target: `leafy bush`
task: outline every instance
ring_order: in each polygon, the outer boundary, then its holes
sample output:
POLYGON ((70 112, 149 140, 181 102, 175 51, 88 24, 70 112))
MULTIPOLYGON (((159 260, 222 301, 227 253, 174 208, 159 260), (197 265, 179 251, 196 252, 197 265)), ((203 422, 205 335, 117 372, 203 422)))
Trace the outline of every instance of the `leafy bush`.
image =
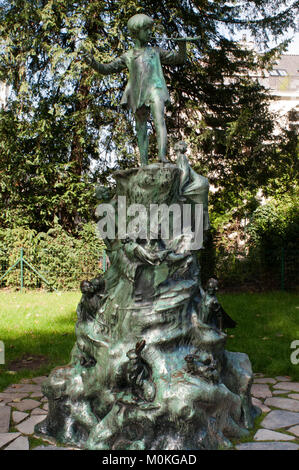
POLYGON ((290 196, 286 195, 280 199, 271 199, 266 204, 259 207, 254 211, 251 221, 248 227, 248 232, 250 236, 252 246, 260 247, 262 251, 274 250, 283 247, 287 249, 296 249, 299 230, 299 208, 295 195, 290 196))
POLYGON ((277 195, 269 200, 266 204, 257 206, 258 200, 254 198, 244 197, 244 201, 230 211, 219 213, 215 212, 211 214, 212 234, 212 240, 205 244, 205 248, 200 255, 201 273, 202 283, 206 283, 208 277, 215 276, 219 279, 221 288, 231 291, 240 290, 262 290, 286 288, 291 289, 298 289, 298 254, 297 241, 299 229, 299 210, 294 187, 292 194, 277 195), (251 222, 246 224, 246 219, 251 222))
MULTIPOLYGON (((0 229, 0 264, 2 273, 16 262, 20 256, 20 251, 23 247, 25 259, 39 271, 52 286, 61 289, 69 289, 78 288, 81 280, 93 277, 101 272, 101 260, 104 247, 104 243, 96 236, 94 223, 84 225, 77 238, 68 234, 58 223, 46 233, 37 233, 33 230, 22 227, 11 229, 0 229)), ((40 287, 42 283, 39 277, 25 266, 24 287, 40 287)), ((20 272, 19 265, 17 270, 12 270, 1 283, 11 287, 20 287, 20 272)))

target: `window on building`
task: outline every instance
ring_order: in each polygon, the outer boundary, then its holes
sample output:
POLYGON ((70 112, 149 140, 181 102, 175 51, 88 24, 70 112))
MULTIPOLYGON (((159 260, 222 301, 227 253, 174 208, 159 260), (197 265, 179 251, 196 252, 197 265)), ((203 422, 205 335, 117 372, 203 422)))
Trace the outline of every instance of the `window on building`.
POLYGON ((282 69, 274 69, 269 72, 269 74, 272 76, 288 76, 288 74, 286 70, 282 69))

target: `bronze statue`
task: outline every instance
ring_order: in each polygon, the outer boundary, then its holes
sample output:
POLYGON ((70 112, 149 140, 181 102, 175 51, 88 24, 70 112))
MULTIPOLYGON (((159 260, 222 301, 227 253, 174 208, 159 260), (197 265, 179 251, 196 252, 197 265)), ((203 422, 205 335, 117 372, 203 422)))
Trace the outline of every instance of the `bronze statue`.
MULTIPOLYGON (((252 404, 250 389, 254 377, 247 354, 225 351, 226 336, 222 329, 235 326, 235 322, 225 313, 216 296, 218 284, 215 279, 209 279, 205 292, 201 286, 198 248, 190 248, 189 235, 199 223, 193 210, 186 218, 179 236, 174 229, 164 235, 160 221, 149 230, 145 222, 136 234, 133 228, 125 229, 104 240, 111 265, 102 277, 81 283, 82 297, 77 311, 76 340, 69 365, 53 371, 43 384, 43 393, 49 398, 49 412, 44 421, 36 425, 35 433, 86 449, 97 450, 198 450, 224 448, 232 445, 228 438, 244 437, 252 427, 258 411, 252 404)), ((182 206, 185 199, 191 207, 201 203, 205 211, 204 230, 208 229, 208 180, 191 169, 186 156, 186 145, 180 141, 176 146, 177 164, 165 164, 167 139, 164 117, 164 105, 170 99, 160 65, 183 63, 186 58, 186 38, 181 39, 179 53, 147 46, 154 20, 147 16, 138 14, 129 19, 128 26, 136 46, 109 64, 99 64, 89 55, 86 59, 98 72, 108 74, 129 68, 130 77, 122 102, 135 112, 142 167, 115 172, 115 191, 111 192, 99 187, 95 193, 100 202, 106 201, 117 210, 117 217, 107 217, 107 232, 120 227, 122 217, 126 227, 132 220, 127 211, 123 211, 119 196, 124 197, 128 205, 139 203, 148 210, 151 206, 182 206), (148 139, 145 127, 151 110, 157 131, 160 163, 144 166, 147 162, 148 139)))
POLYGON ((136 14, 128 20, 128 29, 135 43, 134 48, 127 51, 114 61, 104 64, 98 62, 83 49, 83 57, 86 62, 99 73, 107 75, 121 71, 127 67, 129 71, 129 80, 120 104, 131 109, 135 114, 137 136, 140 155, 141 165, 146 165, 148 161, 148 142, 147 123, 151 112, 157 135, 158 155, 161 162, 167 162, 166 156, 167 150, 167 133, 164 115, 165 105, 170 99, 163 74, 161 64, 170 65, 177 65, 184 64, 186 60, 186 41, 190 41, 190 38, 176 38, 181 39, 178 52, 163 49, 156 47, 151 47, 147 45, 150 39, 154 22, 153 19, 143 14, 136 14))

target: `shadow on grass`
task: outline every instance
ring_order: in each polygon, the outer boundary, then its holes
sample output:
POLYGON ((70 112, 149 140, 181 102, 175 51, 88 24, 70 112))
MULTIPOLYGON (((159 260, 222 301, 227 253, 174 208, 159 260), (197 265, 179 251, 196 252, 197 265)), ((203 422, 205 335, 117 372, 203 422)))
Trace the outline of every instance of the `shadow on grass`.
POLYGON ((36 334, 34 340, 28 343, 27 335, 10 338, 5 344, 6 363, 0 366, 0 392, 11 384, 17 383, 23 378, 30 378, 42 375, 48 375, 54 367, 66 365, 70 360, 71 351, 75 342, 75 332, 71 333, 64 333, 48 334, 44 333, 36 334), (32 358, 32 366, 28 360, 27 365, 24 362, 25 357, 32 358), (23 361, 24 368, 20 367, 23 361))
POLYGON ((294 380, 299 380, 299 364, 292 364, 290 357, 293 351, 290 344, 295 340, 299 340, 299 309, 298 311, 299 298, 297 294, 284 292, 274 292, 265 294, 244 294, 240 295, 228 294, 221 296, 221 301, 225 309, 238 324, 235 330, 228 330, 228 339, 226 349, 233 351, 238 351, 247 353, 251 361, 254 372, 260 372, 269 376, 288 375, 294 380))

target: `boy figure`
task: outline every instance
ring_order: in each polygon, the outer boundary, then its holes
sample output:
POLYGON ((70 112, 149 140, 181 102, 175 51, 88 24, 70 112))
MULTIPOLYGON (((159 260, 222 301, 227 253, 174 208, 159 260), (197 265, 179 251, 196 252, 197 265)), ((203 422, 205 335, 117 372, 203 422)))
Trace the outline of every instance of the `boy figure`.
POLYGON ((129 71, 129 80, 120 104, 132 109, 135 114, 137 137, 141 163, 142 166, 148 164, 148 144, 147 123, 151 111, 157 134, 158 155, 161 162, 167 162, 166 156, 167 148, 167 132, 165 123, 164 112, 165 105, 170 99, 163 74, 161 64, 172 65, 176 65, 183 64, 186 60, 186 43, 183 39, 179 44, 179 52, 164 50, 160 48, 146 46, 151 36, 154 22, 153 19, 143 14, 136 14, 128 20, 128 29, 135 43, 134 48, 126 52, 116 60, 106 64, 102 64, 96 61, 84 51, 84 55, 85 61, 100 73, 106 75, 120 71, 127 67, 129 71))

